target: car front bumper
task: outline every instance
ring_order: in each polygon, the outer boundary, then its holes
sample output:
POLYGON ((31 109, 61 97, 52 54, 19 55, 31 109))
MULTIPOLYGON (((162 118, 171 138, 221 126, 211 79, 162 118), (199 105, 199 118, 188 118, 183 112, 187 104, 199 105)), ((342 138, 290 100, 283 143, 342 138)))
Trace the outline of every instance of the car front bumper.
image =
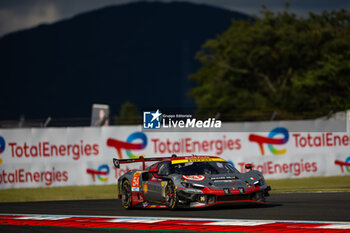
POLYGON ((201 190, 184 190, 178 189, 177 192, 179 199, 179 203, 181 206, 193 208, 206 207, 217 205, 224 205, 242 203, 264 204, 265 202, 253 200, 253 196, 258 192, 262 192, 262 195, 266 196, 270 195, 267 193, 272 189, 268 186, 264 187, 258 186, 252 186, 245 188, 235 188, 227 189, 229 188, 218 189, 214 189, 210 187, 206 187, 201 190))

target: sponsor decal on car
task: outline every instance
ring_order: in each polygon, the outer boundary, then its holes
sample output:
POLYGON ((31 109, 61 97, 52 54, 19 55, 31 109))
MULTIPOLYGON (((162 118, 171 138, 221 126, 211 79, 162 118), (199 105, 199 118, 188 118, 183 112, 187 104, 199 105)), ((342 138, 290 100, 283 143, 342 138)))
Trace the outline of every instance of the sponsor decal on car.
POLYGON ((133 177, 132 182, 132 188, 131 186, 132 192, 138 192, 139 190, 140 182, 140 178, 141 172, 136 172, 133 177))
POLYGON ((194 181, 201 181, 205 179, 206 177, 202 175, 183 175, 182 178, 187 180, 194 181))
POLYGON ((186 163, 197 162, 212 162, 210 161, 219 162, 217 161, 225 162, 225 160, 220 158, 192 158, 190 159, 186 159, 172 160, 172 164, 186 163))
POLYGON ((214 176, 216 177, 210 177, 211 180, 230 180, 239 179, 234 176, 218 176, 220 177, 214 176))
POLYGON ((238 189, 240 194, 245 194, 245 191, 243 187, 239 187, 238 189))

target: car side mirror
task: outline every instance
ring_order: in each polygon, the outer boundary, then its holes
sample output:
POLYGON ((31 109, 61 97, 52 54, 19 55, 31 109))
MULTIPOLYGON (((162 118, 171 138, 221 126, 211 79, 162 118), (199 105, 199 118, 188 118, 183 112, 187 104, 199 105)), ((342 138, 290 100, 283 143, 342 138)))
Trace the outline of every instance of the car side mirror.
POLYGON ((159 171, 159 169, 157 168, 152 168, 148 170, 150 173, 158 173, 159 171))
POLYGON ((248 163, 246 165, 245 163, 245 168, 248 170, 252 170, 252 164, 248 163))

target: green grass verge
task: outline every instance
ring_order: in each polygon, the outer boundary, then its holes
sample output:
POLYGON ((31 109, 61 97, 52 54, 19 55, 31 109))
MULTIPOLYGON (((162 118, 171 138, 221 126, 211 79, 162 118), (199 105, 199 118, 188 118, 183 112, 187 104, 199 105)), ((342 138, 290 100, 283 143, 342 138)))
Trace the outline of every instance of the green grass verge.
POLYGON ((350 176, 333 176, 331 177, 318 177, 304 178, 290 179, 270 180, 266 180, 267 184, 272 187, 271 193, 275 193, 298 192, 318 192, 316 191, 326 192, 345 191, 350 192, 350 176))
MULTIPOLYGON (((0 190, 0 202, 14 202, 37 201, 62 200, 73 200, 96 199, 109 199, 116 198, 117 192, 116 185, 105 185, 101 186, 76 186, 62 187, 40 188, 10 189, 0 190)), ((325 192, 342 191, 346 191, 350 192, 350 176, 340 176, 336 177, 320 177, 306 178, 292 179, 270 180, 265 181, 272 187, 271 193, 300 192, 312 192, 321 191, 325 192)))
POLYGON ((30 188, 12 189, 0 190, 0 202, 14 202, 37 201, 62 200, 73 200, 96 199, 107 199, 116 198, 116 185, 104 185, 100 186, 75 186, 61 187, 39 188, 30 188))

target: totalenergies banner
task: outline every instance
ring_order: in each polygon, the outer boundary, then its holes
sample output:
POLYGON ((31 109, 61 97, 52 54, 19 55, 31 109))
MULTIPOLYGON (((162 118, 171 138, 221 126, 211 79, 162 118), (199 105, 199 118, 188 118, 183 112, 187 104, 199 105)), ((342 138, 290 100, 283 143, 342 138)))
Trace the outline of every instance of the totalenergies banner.
POLYGON ((216 132, 171 132, 143 131, 141 126, 104 127, 98 128, 93 127, 79 128, 16 129, 0 130, 0 189, 27 187, 45 187, 75 185, 99 185, 116 183, 116 179, 130 169, 140 168, 141 164, 134 164, 122 165, 120 169, 116 169, 112 163, 112 158, 133 158, 143 155, 150 157, 169 156, 174 153, 178 155, 217 155, 232 163, 240 172, 245 172, 244 163, 253 163, 255 169, 260 170, 268 179, 291 178, 318 176, 350 175, 350 140, 349 131, 339 132, 330 132, 326 130, 328 121, 323 121, 324 130, 313 130, 308 128, 309 132, 296 131, 296 126, 313 125, 314 121, 287 121, 285 122, 234 123, 223 124, 223 129, 227 128, 240 130, 216 132))

